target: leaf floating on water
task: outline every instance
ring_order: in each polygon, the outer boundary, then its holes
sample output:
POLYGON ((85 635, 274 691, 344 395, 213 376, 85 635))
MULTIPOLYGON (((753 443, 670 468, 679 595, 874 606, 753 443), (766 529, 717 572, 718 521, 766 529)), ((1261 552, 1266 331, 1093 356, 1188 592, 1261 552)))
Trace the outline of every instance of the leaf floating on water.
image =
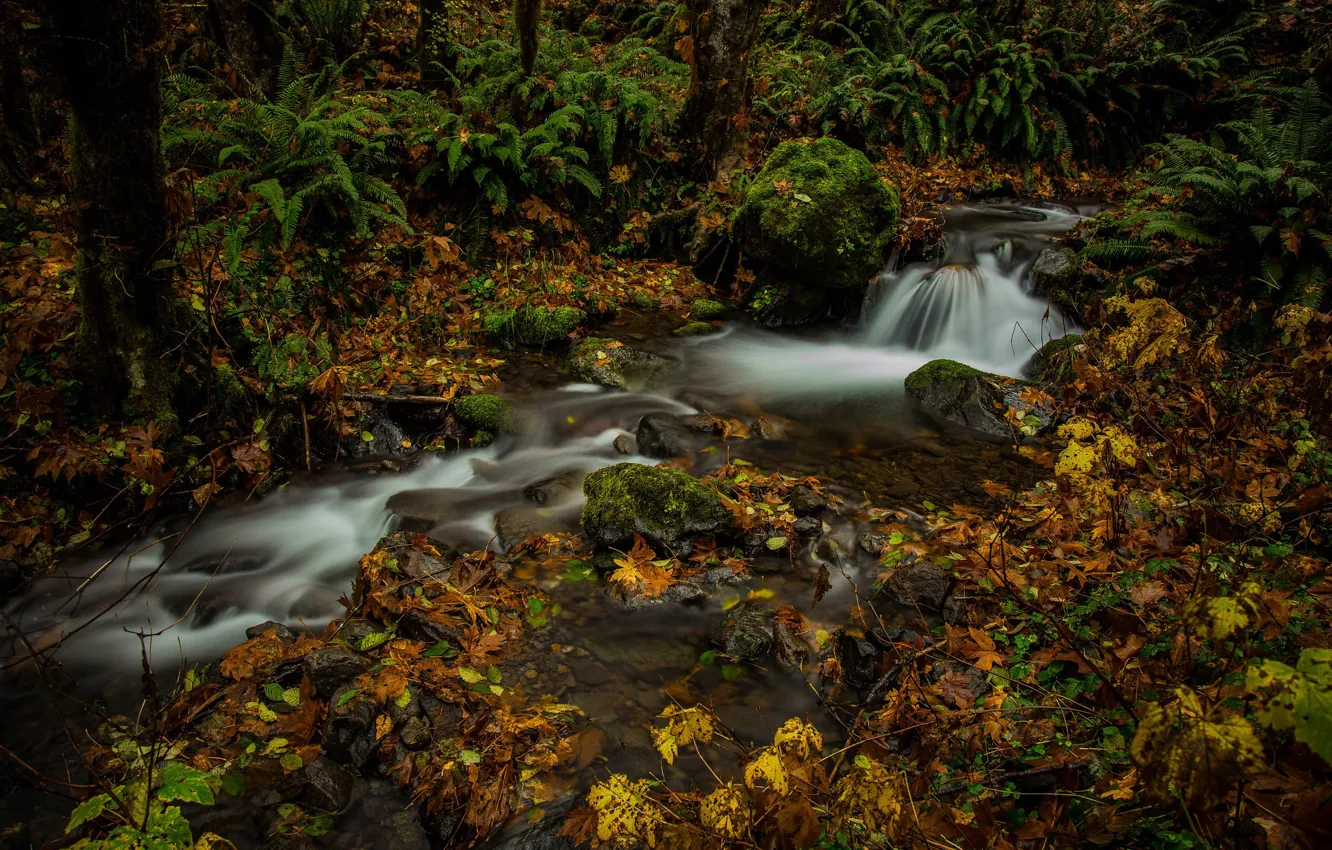
POLYGON ((831 588, 830 575, 828 568, 825 564, 820 564, 819 569, 814 582, 814 591, 813 604, 817 605, 831 588))

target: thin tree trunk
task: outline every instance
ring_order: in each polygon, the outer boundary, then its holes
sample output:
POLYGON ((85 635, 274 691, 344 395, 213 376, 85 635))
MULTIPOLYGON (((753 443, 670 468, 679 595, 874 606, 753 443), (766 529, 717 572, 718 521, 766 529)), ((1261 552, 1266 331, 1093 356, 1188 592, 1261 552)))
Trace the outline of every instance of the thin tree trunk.
POLYGON ((159 264, 171 257, 166 221, 164 178, 160 142, 162 113, 158 48, 165 34, 157 0, 42 0, 51 67, 60 81, 70 111, 68 137, 71 185, 80 211, 77 280, 82 314, 74 351, 92 403, 103 412, 114 413, 118 404, 128 402, 135 417, 152 420, 167 433, 176 430, 177 420, 171 401, 177 373, 167 362, 166 332, 172 315, 170 277, 159 264))
POLYGON ((710 164, 718 165, 730 156, 735 140, 735 120, 746 108, 748 89, 748 55, 757 37, 759 21, 765 4, 756 0, 688 0, 690 30, 685 51, 693 72, 691 87, 681 114, 681 126, 685 136, 703 145, 710 164))
POLYGON ((541 0, 514 0, 513 14, 515 28, 520 49, 522 68, 525 76, 532 76, 538 51, 539 25, 541 10, 541 0))
POLYGON ((231 60, 233 67, 251 93, 271 98, 276 92, 279 68, 283 57, 283 43, 274 20, 276 12, 273 0, 208 0, 208 18, 214 40, 222 47, 231 60))
POLYGON ((416 54, 417 64, 420 72, 422 89, 451 92, 456 71, 456 54, 453 48, 445 0, 420 0, 420 16, 417 35, 416 54))

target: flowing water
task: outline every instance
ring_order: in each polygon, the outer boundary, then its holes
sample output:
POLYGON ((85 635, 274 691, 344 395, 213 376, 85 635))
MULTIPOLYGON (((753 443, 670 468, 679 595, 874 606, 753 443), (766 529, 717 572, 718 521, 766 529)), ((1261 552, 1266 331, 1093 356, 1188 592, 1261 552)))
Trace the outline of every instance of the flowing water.
MULTIPOLYGON (((342 609, 358 559, 392 529, 406 526, 462 548, 504 547, 505 532, 575 530, 582 499, 577 487, 539 507, 523 495, 525 487, 556 475, 578 476, 626 459, 613 444, 646 414, 708 412, 752 421, 762 412, 782 424, 777 438, 700 442, 690 469, 698 475, 720 465, 728 454, 789 475, 818 475, 843 497, 844 507, 795 558, 759 559, 755 570, 777 603, 792 602, 818 620, 837 625, 852 598, 850 583, 869 586, 877 564, 855 546, 864 495, 880 506, 985 498, 976 485, 988 478, 1019 481, 1033 473, 1003 448, 930 430, 904 403, 902 378, 928 360, 947 356, 989 371, 1015 375, 1039 345, 1072 329, 1067 321, 1028 290, 1029 268, 1040 248, 1077 219, 1073 210, 995 206, 957 208, 947 214, 948 246, 940 261, 886 271, 870 290, 861 325, 795 336, 733 325, 715 336, 680 341, 624 321, 597 332, 665 355, 677 364, 670 377, 650 391, 625 392, 559 381, 548 359, 530 358, 505 386, 527 426, 484 449, 418 456, 396 472, 335 471, 304 477, 253 503, 211 507, 197 523, 169 522, 153 538, 68 564, 6 611, 36 644, 60 644, 59 658, 80 684, 113 698, 137 692, 142 640, 157 670, 212 660, 244 639, 245 628, 272 619, 317 632, 342 609), (811 611, 810 580, 824 562, 849 577, 811 611)), ((800 676, 778 669, 751 668, 740 679, 695 667, 728 598, 748 589, 726 590, 702 606, 667 605, 629 612, 609 602, 596 582, 570 583, 520 562, 517 575, 538 582, 565 610, 511 664, 526 686, 581 705, 604 736, 612 767, 658 769, 645 729, 676 687, 705 693, 725 721, 741 735, 762 740, 786 717, 818 711, 817 694, 800 676)))

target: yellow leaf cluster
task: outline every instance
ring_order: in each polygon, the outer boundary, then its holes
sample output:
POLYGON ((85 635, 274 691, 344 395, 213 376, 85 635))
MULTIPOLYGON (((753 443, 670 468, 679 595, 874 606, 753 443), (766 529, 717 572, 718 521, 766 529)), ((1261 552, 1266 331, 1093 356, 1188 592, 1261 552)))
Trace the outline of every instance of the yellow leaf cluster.
POLYGON ((892 838, 900 833, 904 820, 904 810, 910 806, 909 792, 900 774, 889 770, 881 763, 858 756, 852 769, 840 779, 834 787, 836 800, 832 808, 832 824, 836 830, 849 830, 852 824, 861 824, 868 832, 882 834, 892 838))
POLYGON ((785 796, 790 790, 787 771, 779 752, 773 747, 766 747, 758 751, 757 757, 746 766, 744 772, 745 784, 753 790, 760 781, 765 784, 780 796, 785 796))
POLYGON ((796 718, 791 718, 784 722, 774 735, 774 746, 783 753, 803 761, 821 756, 824 742, 821 734, 813 725, 805 723, 796 718))
POLYGON ((751 818, 751 810, 747 797, 740 788, 732 783, 726 783, 715 790, 703 800, 700 809, 700 822, 705 829, 723 838, 730 839, 741 839, 746 832, 751 818))
POLYGON ((1163 801, 1178 799, 1186 804, 1204 808, 1219 803, 1240 780, 1260 770, 1263 764, 1262 748, 1253 728, 1242 714, 1207 713, 1194 692, 1181 688, 1176 691, 1178 701, 1168 706, 1154 704, 1143 715, 1129 751, 1145 780, 1145 790, 1150 796, 1163 801))
POLYGON ((1139 369, 1156 363, 1184 349, 1188 340, 1188 330, 1185 318, 1165 300, 1158 298, 1130 300, 1122 295, 1107 300, 1106 305, 1110 311, 1124 312, 1129 320, 1128 326, 1110 333, 1104 341, 1104 348, 1110 358, 1139 369))
POLYGON ((596 835, 599 840, 624 848, 632 847, 641 842, 650 847, 656 847, 656 831, 661 822, 661 813, 649 798, 650 785, 646 780, 631 781, 624 774, 612 774, 606 781, 594 784, 587 794, 587 802, 597 815, 596 835))
POLYGON ((709 744, 714 736, 715 724, 714 714, 702 705, 684 709, 677 706, 669 706, 658 716, 668 721, 665 727, 652 730, 654 745, 668 764, 673 764, 678 754, 679 746, 696 743, 709 744))
POLYGON ((1236 633, 1249 627, 1252 618, 1260 612, 1262 588, 1256 582, 1245 582, 1235 595, 1227 597, 1195 597, 1186 603, 1183 610, 1183 617, 1199 638, 1227 639, 1236 633))

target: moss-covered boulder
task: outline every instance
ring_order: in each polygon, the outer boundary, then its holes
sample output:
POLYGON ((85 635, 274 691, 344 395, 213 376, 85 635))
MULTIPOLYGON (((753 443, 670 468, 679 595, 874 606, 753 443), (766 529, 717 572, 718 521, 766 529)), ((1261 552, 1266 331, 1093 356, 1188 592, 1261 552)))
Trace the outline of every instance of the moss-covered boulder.
POLYGON ((679 337, 687 337, 708 335, 719 329, 715 325, 710 322, 702 321, 697 322, 692 322, 674 330, 673 335, 679 337))
POLYGON ((690 316, 696 320, 705 322, 720 318, 728 312, 728 306, 721 302, 708 299, 698 299, 691 304, 690 316))
POLYGON ((584 481, 583 491, 587 501, 581 516, 583 529, 590 539, 600 546, 624 549, 632 544, 636 533, 654 545, 673 548, 697 536, 713 535, 730 527, 730 517, 718 494, 711 488, 684 472, 629 463, 622 463, 590 473, 584 481))
POLYGON ((759 323, 773 328, 802 325, 821 320, 829 314, 830 300, 825 290, 814 287, 782 283, 763 285, 752 292, 748 307, 750 312, 759 323))
POLYGON ((549 308, 529 306, 517 310, 493 310, 486 313, 482 318, 483 329, 492 340, 513 344, 532 345, 543 345, 563 339, 588 320, 585 311, 570 307, 549 308))
POLYGON ((1029 385, 1024 382, 998 375, 989 374, 955 361, 941 359, 927 363, 906 377, 905 385, 908 395, 917 400, 928 413, 944 421, 968 428, 991 437, 1009 439, 1025 434, 1031 435, 1048 428, 1052 422, 1052 411, 1039 406, 1030 407, 1022 399, 1024 389, 1029 385), (1007 412, 1012 407, 1021 413, 1016 427, 1007 421, 1007 412))
POLYGON ((667 367, 667 361, 661 357, 626 346, 616 340, 597 338, 588 338, 576 344, 571 351, 567 363, 567 368, 572 375, 585 382, 623 389, 640 389, 661 373, 667 367))
POLYGON ((748 190, 734 225, 745 260, 761 263, 766 277, 810 286, 837 289, 860 286, 882 269, 899 216, 899 199, 895 190, 885 183, 863 154, 834 139, 824 138, 811 143, 785 142, 775 150, 748 190))
POLYGON ((1024 370, 1025 374, 1034 381, 1045 384, 1056 383, 1072 375, 1072 363, 1081 347, 1084 337, 1080 334, 1072 333, 1045 343, 1029 360, 1024 370))
POLYGON ((474 433, 479 434, 485 433, 491 436, 505 432, 509 428, 512 403, 490 394, 477 394, 463 397, 454 402, 454 412, 460 422, 474 433))

